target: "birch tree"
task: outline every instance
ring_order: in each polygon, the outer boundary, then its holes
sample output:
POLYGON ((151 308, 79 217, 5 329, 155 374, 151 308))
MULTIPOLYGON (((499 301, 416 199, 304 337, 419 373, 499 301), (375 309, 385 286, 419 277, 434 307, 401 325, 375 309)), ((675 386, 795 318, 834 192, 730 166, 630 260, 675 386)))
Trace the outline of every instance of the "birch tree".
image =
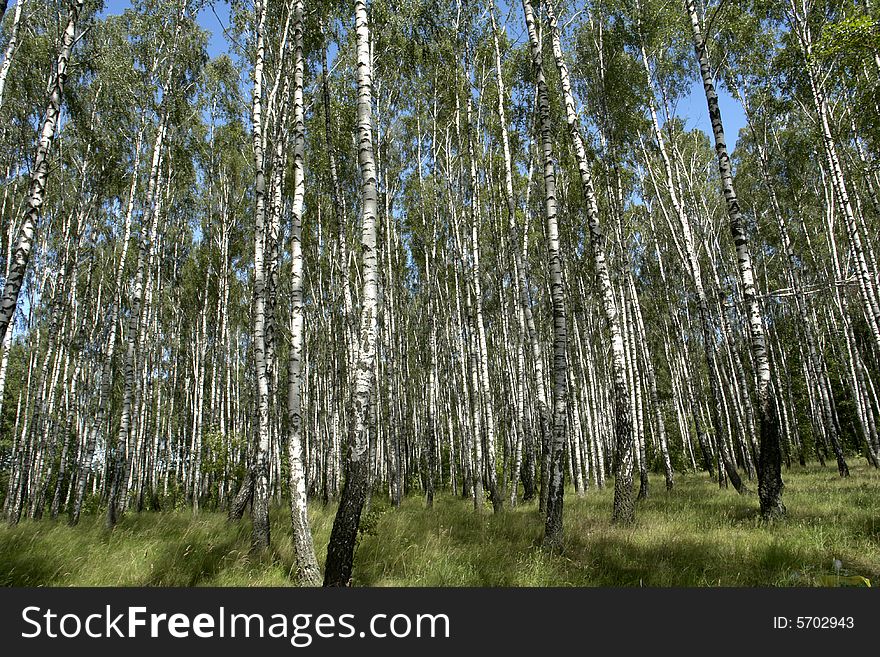
POLYGON ((751 351, 757 374, 757 394, 760 435, 760 448, 758 464, 759 494, 762 515, 769 518, 785 515, 785 507, 782 502, 781 451, 776 394, 772 386, 770 365, 767 353, 765 329, 758 300, 750 247, 736 193, 721 115, 701 24, 693 0, 686 0, 686 7, 691 23, 694 47, 698 62, 714 138, 722 189, 726 204, 731 234, 736 248, 737 266, 742 292, 747 309, 751 351))
POLYGON ((612 519, 624 525, 633 522, 635 511, 632 496, 632 464, 634 443, 629 393, 626 382, 626 363, 623 334, 608 266, 598 205, 589 164, 580 131, 567 67, 563 55, 558 27, 552 7, 548 2, 547 11, 550 22, 553 52, 559 74, 571 142, 576 155, 579 175, 585 201, 590 238, 590 246, 598 283, 604 318, 611 336, 611 341, 614 384, 615 432, 615 492, 612 519))
POLYGON ((358 160, 361 177, 361 207, 362 285, 358 356, 354 373, 354 387, 352 395, 350 429, 345 454, 345 480, 328 547, 323 586, 347 586, 350 582, 356 537, 366 496, 369 440, 368 406, 373 387, 373 366, 376 344, 378 291, 377 286, 377 227, 377 189, 372 130, 372 64, 370 52, 370 31, 365 0, 355 0, 355 25, 357 44, 357 120, 358 160))
POLYGON ((62 106, 64 87, 77 34, 77 27, 85 0, 70 0, 67 21, 62 34, 57 56, 50 76, 49 91, 31 171, 26 203, 13 255, 13 260, 6 279, 0 303, 0 335, 4 336, 16 310, 20 292, 30 258, 37 223, 46 193, 51 151, 62 106))

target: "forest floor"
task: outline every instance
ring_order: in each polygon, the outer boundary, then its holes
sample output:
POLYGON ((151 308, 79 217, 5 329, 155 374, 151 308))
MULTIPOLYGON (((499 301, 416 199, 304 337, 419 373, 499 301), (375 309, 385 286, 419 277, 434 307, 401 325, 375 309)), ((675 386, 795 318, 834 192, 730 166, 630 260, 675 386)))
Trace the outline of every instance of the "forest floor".
MULTIPOLYGON (((610 524, 612 489, 588 491, 583 498, 568 490, 565 499, 565 550, 560 554, 549 554, 538 547, 544 524, 533 502, 494 516, 490 506, 478 517, 469 501, 447 495, 438 497, 433 510, 425 509, 422 497, 407 498, 398 511, 376 497, 363 519, 354 572, 354 585, 364 586, 816 586, 822 576, 835 574, 834 560, 842 562, 841 574, 866 576, 874 587, 880 584, 880 472, 861 464, 851 465, 852 477, 841 479, 834 468, 798 468, 784 473, 787 520, 768 525, 757 518, 757 495, 739 496, 732 489, 721 490, 704 474, 679 475, 674 491, 666 492, 661 477, 652 477, 651 497, 638 503, 636 525, 625 529, 610 524)), ((249 556, 250 522, 227 523, 224 513, 178 511, 128 513, 113 532, 105 531, 101 514, 84 516, 79 526, 71 528, 62 520, 23 521, 15 527, 0 525, 0 585, 13 586, 229 586, 290 585, 293 560, 287 507, 279 504, 272 509, 272 548, 269 555, 258 559, 249 556)), ((323 561, 336 507, 314 504, 311 515, 319 563, 323 561)))

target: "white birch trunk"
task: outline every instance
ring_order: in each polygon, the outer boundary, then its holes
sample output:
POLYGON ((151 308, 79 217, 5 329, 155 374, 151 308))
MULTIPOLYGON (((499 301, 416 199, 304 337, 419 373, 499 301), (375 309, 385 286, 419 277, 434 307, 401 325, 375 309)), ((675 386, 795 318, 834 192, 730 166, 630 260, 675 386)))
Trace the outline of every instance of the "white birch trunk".
POLYGON ((377 222, 377 193, 376 170, 372 140, 372 63, 370 55, 370 33, 365 0, 355 0, 357 83, 357 118, 358 158, 361 177, 362 219, 362 270, 363 284, 361 298, 360 341, 355 375, 346 463, 346 474, 340 504, 335 517, 328 547, 324 586, 346 586, 350 583, 355 541, 366 494, 368 471, 369 432, 368 411, 373 385, 373 368, 376 344, 378 297, 377 222))

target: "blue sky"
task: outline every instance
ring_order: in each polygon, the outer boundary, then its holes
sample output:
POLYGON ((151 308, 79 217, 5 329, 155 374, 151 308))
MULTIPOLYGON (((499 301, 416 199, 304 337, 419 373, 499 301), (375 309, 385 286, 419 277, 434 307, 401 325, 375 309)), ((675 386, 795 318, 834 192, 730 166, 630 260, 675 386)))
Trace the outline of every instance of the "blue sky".
MULTIPOLYGON (((198 19, 200 26, 211 34, 207 52, 212 58, 227 51, 228 43, 222 30, 229 25, 229 4, 224 0, 212 0, 199 12, 198 19)), ((711 135, 711 131, 702 84, 695 78, 690 94, 679 102, 677 107, 678 115, 689 128, 698 128, 711 135)), ((723 87, 718 86, 719 100, 729 148, 734 149, 739 132, 746 124, 746 118, 739 103, 732 98, 723 87)), ((129 0, 106 0, 103 15, 118 14, 130 6, 129 0)), ((502 9, 502 20, 506 12, 502 9)))
MULTIPOLYGON (((200 26, 211 34, 210 41, 208 45, 208 53, 212 58, 227 51, 227 41, 222 29, 229 26, 229 3, 222 0, 213 0, 206 3, 205 7, 199 12, 198 21, 200 26)), ((100 16, 118 15, 131 6, 130 0, 105 0, 104 9, 100 12, 100 16)))
MULTIPOLYGON (((688 127, 699 128, 711 136, 711 125, 708 118, 708 111, 702 84, 698 81, 694 81, 690 94, 679 103, 678 112, 681 118, 685 120, 688 127)), ((746 126, 746 117, 742 109, 741 104, 731 97, 724 87, 718 86, 719 103, 725 130, 728 146, 731 150, 735 147, 740 129, 746 126)))

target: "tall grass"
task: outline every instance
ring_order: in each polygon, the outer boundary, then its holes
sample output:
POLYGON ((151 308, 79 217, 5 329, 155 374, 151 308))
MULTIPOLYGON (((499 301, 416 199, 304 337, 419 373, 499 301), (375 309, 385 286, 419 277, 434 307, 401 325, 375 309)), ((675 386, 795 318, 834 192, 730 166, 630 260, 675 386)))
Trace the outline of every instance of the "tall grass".
MULTIPOLYGON (((679 476, 676 488, 667 494, 660 478, 652 479, 652 496, 638 505, 636 525, 624 529, 610 524, 611 490, 590 490, 581 498, 569 489, 565 502, 565 544, 561 554, 549 554, 539 547, 544 524, 533 502, 494 516, 489 509, 477 516, 470 501, 444 495, 428 511, 420 498, 407 498, 398 510, 376 497, 363 518, 354 571, 354 585, 367 586, 768 586, 813 585, 821 575, 834 574, 833 560, 842 561, 841 573, 866 576, 876 585, 880 578, 880 472, 858 465, 849 479, 841 479, 833 469, 799 469, 786 473, 784 499, 790 514, 784 521, 767 525, 756 516, 757 498, 720 489, 704 475, 679 476)), ((290 585, 295 575, 287 509, 284 505, 272 508, 273 548, 261 558, 250 555, 250 523, 228 523, 223 513, 185 511, 128 513, 112 533, 104 529, 102 514, 85 516, 76 528, 47 520, 0 527, 0 584, 8 586, 228 586, 290 585)), ((335 508, 314 504, 310 510, 319 561, 323 562, 335 508)))

